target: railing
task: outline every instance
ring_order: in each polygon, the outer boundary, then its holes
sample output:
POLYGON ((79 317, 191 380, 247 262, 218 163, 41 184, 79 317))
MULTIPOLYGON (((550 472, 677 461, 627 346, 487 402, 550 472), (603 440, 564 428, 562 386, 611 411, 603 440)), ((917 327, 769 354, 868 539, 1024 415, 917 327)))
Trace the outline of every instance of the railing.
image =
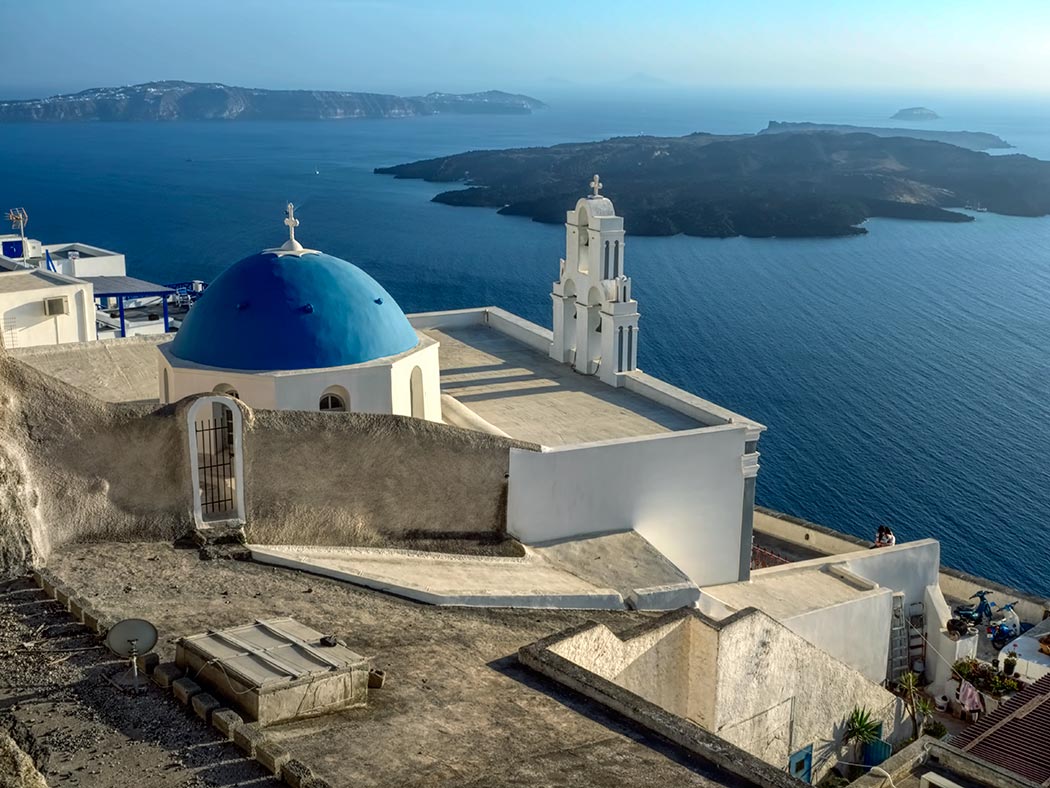
POLYGON ((790 563, 790 561, 782 556, 772 551, 753 544, 751 555, 751 570, 766 568, 790 563))

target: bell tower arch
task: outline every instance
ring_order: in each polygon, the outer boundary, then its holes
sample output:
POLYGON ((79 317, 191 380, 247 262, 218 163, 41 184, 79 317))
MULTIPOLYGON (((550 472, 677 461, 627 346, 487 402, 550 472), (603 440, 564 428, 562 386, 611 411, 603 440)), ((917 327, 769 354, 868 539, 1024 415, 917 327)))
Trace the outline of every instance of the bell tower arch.
POLYGON ((559 279, 553 285, 551 296, 553 304, 553 339, 550 354, 557 361, 568 364, 581 374, 595 375, 612 386, 623 386, 622 374, 637 368, 638 313, 631 291, 631 282, 624 272, 625 235, 622 217, 617 216, 612 202, 600 193, 603 185, 596 174, 591 183, 592 193, 578 201, 575 208, 567 212, 566 229, 566 256, 560 262, 559 279))

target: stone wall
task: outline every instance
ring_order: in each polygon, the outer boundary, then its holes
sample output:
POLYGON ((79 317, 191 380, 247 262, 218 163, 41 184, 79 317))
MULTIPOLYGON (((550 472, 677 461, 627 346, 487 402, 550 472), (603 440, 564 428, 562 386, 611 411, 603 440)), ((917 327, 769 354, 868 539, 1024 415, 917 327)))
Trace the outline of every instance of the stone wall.
MULTIPOLYGON (((309 543, 335 545, 403 544, 414 539, 501 539, 505 533, 506 481, 510 448, 530 445, 495 436, 403 417, 373 415, 251 411, 242 407, 245 417, 244 453, 248 535, 261 543, 309 543)), ((193 528, 189 441, 185 416, 186 402, 164 407, 103 402, 0 352, 0 577, 21 573, 29 564, 45 562, 50 550, 72 541, 167 541, 186 534, 193 528)))
POLYGON ((718 683, 717 721, 714 732, 744 750, 786 769, 790 755, 812 744, 813 750, 813 782, 817 782, 835 763, 840 751, 845 719, 855 706, 865 707, 884 724, 883 737, 893 742, 903 740, 910 733, 900 699, 819 649, 763 613, 751 609, 720 624, 717 669, 718 683))
POLYGON ((682 618, 655 628, 643 624, 643 630, 632 637, 630 632, 620 637, 603 625, 596 625, 552 646, 551 651, 679 716, 687 717, 689 709, 690 633, 689 620, 682 618))
POLYGON ((7 575, 21 571, 28 562, 44 559, 51 548, 67 542, 115 539, 174 539, 190 526, 188 471, 181 434, 171 412, 139 406, 103 403, 0 353, 0 571, 7 575))
POLYGON ((565 668, 549 673, 560 657, 588 673, 594 686, 612 684, 637 699, 626 704, 634 709, 650 702, 675 719, 682 730, 698 724, 728 745, 732 745, 779 770, 787 770, 789 755, 812 745, 814 783, 836 763, 838 754, 848 755, 840 745, 846 718, 855 706, 865 707, 884 724, 884 737, 895 743, 911 733, 901 700, 845 664, 812 645, 764 613, 750 607, 718 622, 692 610, 682 609, 618 635, 598 624, 576 628, 523 649, 524 662, 561 680, 565 668))
POLYGON ((315 413, 291 411, 255 411, 247 424, 244 439, 248 541, 263 544, 367 545, 422 538, 502 538, 505 533, 506 490, 510 448, 528 445, 504 438, 406 417, 345 413, 315 413))

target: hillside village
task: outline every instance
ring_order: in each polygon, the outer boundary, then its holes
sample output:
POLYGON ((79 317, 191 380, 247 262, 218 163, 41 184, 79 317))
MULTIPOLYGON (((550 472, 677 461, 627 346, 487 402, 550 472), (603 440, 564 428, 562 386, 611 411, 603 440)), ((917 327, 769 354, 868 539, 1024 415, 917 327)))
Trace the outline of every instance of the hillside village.
POLYGON ((309 219, 288 205, 270 248, 246 253, 212 282, 151 283, 129 275, 124 255, 86 243, 46 243, 27 237, 18 213, 1 255, 0 567, 6 580, 0 596, 0 763, 24 785, 434 785, 1015 786, 1050 785, 1050 602, 942 566, 938 541, 925 539, 878 546, 756 505, 763 425, 644 372, 644 307, 633 294, 624 223, 597 176, 566 214, 563 258, 552 248, 551 330, 493 306, 406 315, 383 286, 355 264, 310 246, 309 219), (985 634, 989 620, 965 606, 983 589, 1016 617, 1000 650, 985 634))

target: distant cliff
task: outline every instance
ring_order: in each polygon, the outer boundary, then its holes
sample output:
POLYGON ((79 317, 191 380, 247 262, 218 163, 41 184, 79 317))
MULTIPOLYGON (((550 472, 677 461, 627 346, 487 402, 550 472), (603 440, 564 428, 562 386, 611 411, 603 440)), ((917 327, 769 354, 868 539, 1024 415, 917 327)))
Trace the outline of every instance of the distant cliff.
POLYGON ((532 97, 495 91, 467 94, 432 93, 422 97, 404 97, 373 93, 295 90, 273 90, 233 87, 217 83, 195 83, 179 81, 164 81, 125 87, 98 88, 41 99, 0 102, 0 122, 126 121, 247 120, 315 120, 406 117, 439 114, 527 114, 547 106, 532 97))
POLYGON ((923 107, 912 107, 908 108, 904 108, 896 112, 891 118, 893 120, 902 120, 921 121, 936 120, 940 118, 938 114, 929 108, 923 107))
POLYGON ((770 121, 769 126, 759 134, 812 132, 865 133, 883 137, 907 137, 948 143, 973 150, 1006 149, 1014 147, 1001 138, 993 134, 982 132, 958 131, 924 130, 878 127, 864 127, 840 124, 821 124, 802 122, 784 122, 770 121))
POLYGON ((950 222, 971 222, 972 216, 951 209, 979 203, 994 213, 1033 216, 1050 214, 1050 163, 1019 155, 994 156, 943 143, 900 137, 814 132, 727 136, 696 134, 676 138, 626 137, 591 143, 570 143, 550 147, 473 152, 378 169, 378 173, 442 183, 464 182, 467 186, 438 194, 433 200, 451 205, 492 207, 504 214, 527 216, 541 222, 560 223, 597 172, 634 235, 684 234, 709 237, 836 236, 864 233, 861 223, 870 217, 908 218, 950 222))

